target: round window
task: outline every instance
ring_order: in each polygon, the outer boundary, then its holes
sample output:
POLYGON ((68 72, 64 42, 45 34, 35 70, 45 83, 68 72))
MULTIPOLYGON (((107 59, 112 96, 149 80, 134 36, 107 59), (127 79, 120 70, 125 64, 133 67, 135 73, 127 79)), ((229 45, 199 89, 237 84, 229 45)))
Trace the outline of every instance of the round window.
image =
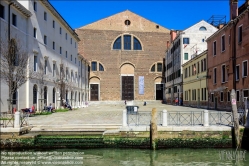
POLYGON ((125 25, 130 25, 130 20, 125 20, 124 24, 125 22, 125 25))

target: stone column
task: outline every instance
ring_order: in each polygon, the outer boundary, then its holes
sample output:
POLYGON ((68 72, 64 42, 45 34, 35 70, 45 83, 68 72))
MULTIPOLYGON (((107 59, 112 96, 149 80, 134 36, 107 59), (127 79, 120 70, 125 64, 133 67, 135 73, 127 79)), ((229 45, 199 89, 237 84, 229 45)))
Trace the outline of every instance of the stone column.
POLYGON ((163 119, 162 126, 165 127, 167 126, 167 110, 164 109, 163 112, 163 119))
POLYGON ((204 125, 203 123, 204 127, 208 127, 209 125, 209 119, 208 110, 204 110, 204 125))
POLYGON ((123 110, 123 127, 126 126, 127 126, 127 110, 125 110, 127 109, 123 110))
POLYGON ((157 141, 158 137, 157 126, 157 112, 156 108, 153 108, 152 111, 150 129, 150 147, 152 150, 156 150, 157 148, 157 141))
POLYGON ((14 116, 15 116, 14 124, 14 128, 20 128, 20 112, 18 111, 16 111, 14 116))

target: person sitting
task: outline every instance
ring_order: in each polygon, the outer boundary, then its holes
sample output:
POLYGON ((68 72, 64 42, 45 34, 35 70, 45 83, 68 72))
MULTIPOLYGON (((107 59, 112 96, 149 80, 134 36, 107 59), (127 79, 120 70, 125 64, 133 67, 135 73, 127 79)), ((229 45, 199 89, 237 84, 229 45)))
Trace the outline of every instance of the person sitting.
POLYGON ((66 109, 67 108, 69 108, 69 110, 72 110, 72 108, 68 103, 67 101, 65 104, 66 109))
POLYGON ((47 108, 48 112, 52 112, 52 104, 50 102, 50 104, 47 108))

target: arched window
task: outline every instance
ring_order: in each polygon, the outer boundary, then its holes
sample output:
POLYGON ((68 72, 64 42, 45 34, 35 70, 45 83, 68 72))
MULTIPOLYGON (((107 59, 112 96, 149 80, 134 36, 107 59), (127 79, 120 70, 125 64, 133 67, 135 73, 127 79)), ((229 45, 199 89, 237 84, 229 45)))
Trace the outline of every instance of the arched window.
POLYGON ((33 104, 37 104, 37 85, 34 85, 33 88, 33 104))
POLYGON ((198 29, 201 31, 206 31, 207 30, 206 27, 202 26, 198 29))
POLYGON ((133 49, 136 50, 142 50, 141 44, 140 43, 138 39, 134 37, 134 44, 133 49))
POLYGON ((162 72, 163 66, 161 62, 158 62, 154 64, 151 68, 151 72, 162 72))
POLYGON ((99 64, 99 71, 104 71, 103 65, 100 63, 99 64))
POLYGON ((55 95, 56 91, 55 93, 55 88, 53 88, 53 103, 55 103, 55 95))
POLYGON ((121 49, 121 37, 122 36, 118 37, 114 43, 113 48, 114 49, 121 49))
POLYGON ((151 72, 155 72, 155 63, 151 68, 151 72))
POLYGON ((93 71, 97 71, 97 63, 98 62, 94 61, 92 62, 91 63, 91 70, 93 71))

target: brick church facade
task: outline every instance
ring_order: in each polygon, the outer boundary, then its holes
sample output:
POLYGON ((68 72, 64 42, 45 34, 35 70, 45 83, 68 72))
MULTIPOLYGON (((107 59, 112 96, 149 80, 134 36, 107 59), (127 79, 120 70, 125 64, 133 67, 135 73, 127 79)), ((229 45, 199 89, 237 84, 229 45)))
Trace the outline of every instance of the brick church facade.
POLYGON ((169 30, 134 13, 128 10, 117 14, 116 14, 93 23, 76 29, 76 32, 81 40, 79 43, 79 53, 89 60, 90 64, 90 73, 89 82, 90 92, 89 96, 91 101, 108 101, 131 100, 163 100, 164 87, 165 81, 164 74, 164 60, 167 43, 170 39, 169 30))

